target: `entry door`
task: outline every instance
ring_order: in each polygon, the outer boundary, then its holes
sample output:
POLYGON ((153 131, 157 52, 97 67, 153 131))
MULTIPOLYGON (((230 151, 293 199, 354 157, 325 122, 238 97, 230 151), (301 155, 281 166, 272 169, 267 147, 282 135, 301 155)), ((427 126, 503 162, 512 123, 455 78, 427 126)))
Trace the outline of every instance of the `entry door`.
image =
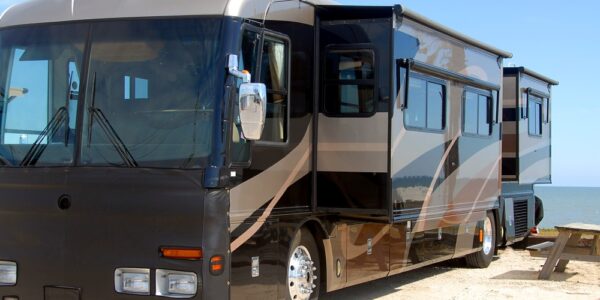
POLYGON ((389 44, 384 43, 392 27, 388 19, 377 19, 367 23, 356 21, 344 21, 322 22, 320 26, 321 50, 320 61, 320 88, 317 141, 317 202, 319 210, 371 214, 387 215, 388 134, 389 78, 389 66, 386 62, 389 55, 389 44))

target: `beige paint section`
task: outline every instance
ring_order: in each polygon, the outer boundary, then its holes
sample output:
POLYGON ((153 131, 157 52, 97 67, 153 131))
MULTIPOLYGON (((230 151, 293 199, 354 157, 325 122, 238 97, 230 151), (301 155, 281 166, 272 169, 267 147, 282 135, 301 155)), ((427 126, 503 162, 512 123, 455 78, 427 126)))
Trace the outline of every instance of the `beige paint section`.
MULTIPOLYGON (((247 18, 263 19, 269 0, 32 0, 12 6, 6 10, 0 18, 0 27, 31 24, 82 20, 128 18, 178 16, 224 15, 247 18)), ((298 2, 293 1, 273 4, 267 17, 268 20, 283 20, 311 25, 314 23, 314 10, 312 6, 298 2)), ((313 0, 312 3, 332 5, 337 3, 330 0, 313 0)))
MULTIPOLYGON (((310 125, 299 145, 294 149, 284 158, 271 167, 245 182, 231 189, 230 194, 230 220, 231 226, 230 231, 235 230, 243 221, 249 217, 261 207, 270 201, 269 206, 263 215, 264 217, 267 211, 270 212, 289 186, 310 172, 310 160, 312 149, 310 139, 312 131, 312 125, 310 125)), ((259 221, 265 219, 260 217, 259 221)))
POLYGON ((497 62, 497 56, 491 53, 475 47, 445 34, 422 25, 409 19, 404 19, 399 30, 410 35, 417 37, 419 41, 419 50, 414 60, 422 62, 467 76, 473 77, 478 79, 500 85, 502 76, 502 70, 497 62))
POLYGON ((386 173, 388 159, 387 155, 388 139, 388 113, 377 113, 370 118, 344 118, 328 117, 322 114, 319 115, 318 144, 317 166, 318 171, 343 172, 379 172, 386 173))

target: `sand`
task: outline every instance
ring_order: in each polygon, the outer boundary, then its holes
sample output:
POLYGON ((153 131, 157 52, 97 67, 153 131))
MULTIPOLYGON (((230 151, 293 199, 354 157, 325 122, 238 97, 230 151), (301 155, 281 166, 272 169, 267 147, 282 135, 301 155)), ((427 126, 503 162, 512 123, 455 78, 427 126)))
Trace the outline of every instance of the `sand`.
POLYGON ((508 248, 500 250, 499 254, 487 269, 473 269, 465 267, 460 262, 452 262, 423 268, 384 279, 334 292, 324 296, 323 299, 339 299, 343 300, 356 299, 505 299, 589 299, 600 300, 600 263, 581 262, 571 261, 564 273, 553 273, 549 281, 537 280, 538 273, 546 259, 530 257, 527 251, 508 248))

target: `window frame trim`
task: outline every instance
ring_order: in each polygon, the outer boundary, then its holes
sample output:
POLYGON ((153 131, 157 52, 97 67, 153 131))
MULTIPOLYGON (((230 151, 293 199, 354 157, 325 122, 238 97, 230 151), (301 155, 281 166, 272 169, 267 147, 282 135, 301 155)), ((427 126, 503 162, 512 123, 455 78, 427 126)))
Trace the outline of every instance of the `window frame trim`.
MULTIPOLYGON (((493 92, 495 91, 489 90, 481 89, 470 86, 465 86, 463 89, 461 113, 461 125, 462 135, 466 137, 473 137, 477 138, 488 139, 493 136, 493 128, 494 124, 498 124, 498 122, 494 120, 494 105, 493 92), (474 133, 466 132, 465 129, 466 98, 467 92, 473 93, 479 96, 487 97, 488 110, 487 115, 489 119, 489 133, 485 135, 482 135, 478 133, 474 133)), ((477 127, 479 131, 479 122, 477 122, 477 127)), ((477 115, 479 116, 479 109, 478 107, 477 115)), ((498 108, 495 112, 498 113, 498 108)), ((498 101, 496 107, 500 101, 498 100, 498 101)))
POLYGON ((410 97, 408 97, 410 94, 409 86, 405 87, 407 99, 404 100, 405 106, 407 102, 409 107, 402 110, 403 120, 403 125, 406 130, 433 133, 445 133, 447 129, 447 119, 448 85, 448 80, 436 77, 426 74, 414 71, 413 69, 407 69, 407 76, 409 84, 413 77, 414 78, 426 81, 426 96, 427 94, 427 83, 431 82, 432 83, 441 85, 443 89, 442 110, 442 129, 435 129, 427 127, 427 119, 428 105, 427 96, 425 100, 426 102, 425 114, 426 118, 425 123, 425 127, 411 126, 406 124, 406 113, 409 108, 410 110, 410 97))
POLYGON ((351 80, 329 79, 326 78, 326 67, 322 67, 321 75, 322 81, 321 85, 319 111, 327 117, 336 118, 368 118, 373 116, 378 113, 377 108, 379 101, 379 68, 378 51, 374 44, 370 43, 357 43, 355 44, 331 44, 326 46, 322 57, 322 63, 325 63, 326 57, 331 51, 340 50, 353 50, 357 52, 364 51, 370 51, 373 55, 373 79, 358 79, 351 80), (329 84, 335 83, 339 86, 344 84, 349 85, 368 85, 372 81, 373 83, 373 111, 366 113, 332 113, 327 111, 327 106, 325 102, 326 97, 326 89, 329 84))
MULTIPOLYGON (((292 42, 288 35, 270 30, 264 29, 261 36, 261 50, 258 65, 258 78, 262 78, 262 56, 265 42, 269 37, 273 41, 279 41, 284 43, 287 48, 284 52, 285 56, 286 66, 285 76, 287 76, 286 84, 287 88, 285 91, 287 104, 286 107, 286 129, 285 127, 286 138, 284 142, 272 141, 263 141, 261 135, 261 140, 254 141, 253 146, 270 146, 287 147, 290 143, 290 132, 291 110, 291 64, 292 42)), ((272 90, 271 93, 275 92, 279 93, 282 91, 276 91, 272 90)), ((264 132, 264 126, 263 128, 263 134, 264 132)))
POLYGON ((543 129, 544 121, 544 102, 546 98, 542 97, 541 98, 541 94, 531 93, 528 90, 527 97, 527 131, 529 136, 532 137, 539 138, 543 138, 543 133, 544 133, 543 129), (531 115, 529 110, 530 108, 530 103, 533 102, 540 105, 540 113, 538 114, 540 118, 539 123, 540 128, 540 132, 539 134, 531 132, 530 119, 531 115), (529 98, 532 96, 537 98, 538 99, 533 99, 529 98))

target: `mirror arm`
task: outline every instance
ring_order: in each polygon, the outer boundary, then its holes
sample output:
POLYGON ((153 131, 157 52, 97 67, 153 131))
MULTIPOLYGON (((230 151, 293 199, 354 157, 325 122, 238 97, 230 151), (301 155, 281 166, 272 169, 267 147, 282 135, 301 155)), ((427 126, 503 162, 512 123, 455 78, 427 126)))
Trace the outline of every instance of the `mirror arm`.
POLYGON ((251 81, 251 74, 247 72, 241 71, 239 70, 238 59, 238 55, 233 54, 229 54, 228 57, 228 62, 227 67, 229 74, 237 78, 238 78, 242 79, 243 83, 250 83, 251 81))

